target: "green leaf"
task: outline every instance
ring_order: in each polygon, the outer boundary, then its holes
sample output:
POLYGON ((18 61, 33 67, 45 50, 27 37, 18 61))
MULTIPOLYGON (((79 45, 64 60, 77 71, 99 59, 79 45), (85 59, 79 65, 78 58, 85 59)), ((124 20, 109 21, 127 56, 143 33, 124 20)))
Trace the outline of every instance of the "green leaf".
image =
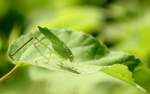
MULTIPOLYGON (((48 69, 49 71, 58 73, 57 77, 66 75, 64 79, 66 79, 66 81, 63 80, 62 82, 67 82, 65 83, 69 84, 68 79, 73 80, 76 84, 76 80, 79 85, 84 86, 88 85, 87 90, 91 85, 92 84, 88 82, 97 81, 99 82, 94 82, 94 85, 97 84, 105 79, 109 78, 114 79, 113 82, 116 83, 115 79, 116 80, 122 83, 122 82, 132 86, 137 87, 131 77, 131 73, 127 70, 127 66, 130 70, 130 71, 134 71, 135 67, 141 62, 138 59, 133 56, 123 52, 118 52, 110 51, 101 43, 96 40, 96 39, 89 35, 81 32, 72 32, 68 30, 49 30, 46 28, 40 28, 40 31, 38 31, 28 34, 24 35, 14 42, 14 43, 10 45, 8 53, 14 64, 22 63, 24 64, 36 66, 48 69), (69 59, 73 57, 68 57, 71 55, 74 57, 73 61, 69 60, 69 59), (81 85, 80 83, 85 80, 87 82, 81 85), (121 64, 118 66, 110 66, 114 64, 121 64), (102 66, 108 66, 112 69, 108 69, 102 66), (126 73, 125 78, 120 74, 125 73, 126 73), (100 71, 101 68, 106 71, 100 71), (108 73, 109 75, 105 74, 104 72, 108 73), (112 78, 110 77, 113 76, 112 78)), ((57 81, 48 80, 48 81, 57 82, 57 81)), ((54 79, 56 79, 55 76, 54 74, 54 79)), ((52 75, 51 72, 50 75, 52 75)))
MULTIPOLYGON (((66 30, 49 30, 45 28, 40 28, 40 32, 38 31, 31 34, 27 34, 23 36, 20 38, 10 46, 8 53, 10 57, 13 61, 15 63, 20 62, 24 62, 25 64, 29 64, 47 68, 50 69, 60 70, 65 69, 72 70, 72 72, 76 70, 82 70, 83 72, 84 66, 88 67, 92 66, 93 70, 98 70, 100 66, 104 65, 123 64, 128 66, 131 71, 133 71, 136 66, 141 62, 133 56, 126 53, 120 52, 110 52, 103 44, 99 43, 96 39, 89 35, 81 32, 73 32, 66 30), (72 60, 73 58, 73 61, 68 61, 68 59, 72 60)), ((85 68, 84 72, 86 69, 87 71, 89 70, 85 68)))
POLYGON ((119 64, 117 64, 110 66, 106 66, 102 67, 101 71, 102 71, 112 76, 127 82, 133 84, 134 82, 133 78, 132 77, 132 73, 129 71, 127 66, 119 64))

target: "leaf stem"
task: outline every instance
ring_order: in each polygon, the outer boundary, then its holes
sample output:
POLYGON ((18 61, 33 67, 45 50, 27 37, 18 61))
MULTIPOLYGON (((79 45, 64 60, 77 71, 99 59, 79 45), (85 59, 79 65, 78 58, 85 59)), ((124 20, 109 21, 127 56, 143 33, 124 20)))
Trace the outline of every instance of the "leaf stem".
POLYGON ((16 64, 10 71, 0 78, 0 82, 4 81, 10 78, 16 71, 21 65, 22 64, 16 64))

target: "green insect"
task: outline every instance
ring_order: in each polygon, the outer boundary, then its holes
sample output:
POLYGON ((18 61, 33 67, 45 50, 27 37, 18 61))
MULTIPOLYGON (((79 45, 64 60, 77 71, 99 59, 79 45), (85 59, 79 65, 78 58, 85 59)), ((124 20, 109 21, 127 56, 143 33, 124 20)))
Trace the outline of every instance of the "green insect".
POLYGON ((68 60, 73 61, 73 55, 71 51, 65 44, 65 43, 62 42, 59 38, 54 35, 56 34, 53 34, 53 33, 48 30, 50 29, 39 27, 38 27, 40 32, 46 36, 46 38, 47 38, 51 41, 52 45, 52 46, 57 53, 61 56, 66 59, 70 59, 68 60))

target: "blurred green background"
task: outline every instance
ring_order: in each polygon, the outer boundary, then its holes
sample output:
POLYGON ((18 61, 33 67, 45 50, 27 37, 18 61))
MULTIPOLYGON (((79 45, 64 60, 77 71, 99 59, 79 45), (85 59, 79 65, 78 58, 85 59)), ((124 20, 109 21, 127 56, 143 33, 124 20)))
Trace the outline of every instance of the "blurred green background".
MULTIPOLYGON (((145 71, 150 77, 150 70, 149 72, 150 62, 150 41, 149 43, 150 37, 150 0, 0 0, 0 77, 7 73, 14 65, 10 63, 9 59, 7 57, 7 51, 8 45, 21 35, 24 33, 29 32, 35 31, 38 25, 50 28, 62 28, 89 33, 95 37, 100 41, 101 41, 109 48, 113 50, 122 50, 133 54, 141 59, 141 60, 147 68, 145 71)), ((17 93, 9 93, 12 94, 19 94, 17 93)), ((127 94, 126 92, 121 94, 127 94)), ((3 94, 8 94, 7 92, 3 94)))

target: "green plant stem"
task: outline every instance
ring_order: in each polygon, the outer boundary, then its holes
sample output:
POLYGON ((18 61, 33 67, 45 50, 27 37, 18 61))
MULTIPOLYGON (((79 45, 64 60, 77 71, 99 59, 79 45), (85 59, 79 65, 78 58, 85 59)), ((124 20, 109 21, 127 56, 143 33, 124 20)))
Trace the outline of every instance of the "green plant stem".
POLYGON ((0 82, 4 81, 10 78, 16 71, 21 65, 22 64, 16 64, 15 67, 14 67, 6 74, 0 78, 0 82))

